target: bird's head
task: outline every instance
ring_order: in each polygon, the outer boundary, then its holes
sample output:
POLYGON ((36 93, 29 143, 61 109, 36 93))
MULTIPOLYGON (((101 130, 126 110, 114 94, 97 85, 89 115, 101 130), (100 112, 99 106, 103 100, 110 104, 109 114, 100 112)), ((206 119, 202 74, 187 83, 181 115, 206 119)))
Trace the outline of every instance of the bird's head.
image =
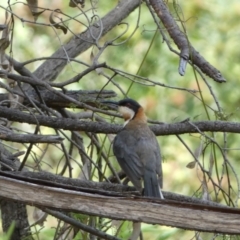
POLYGON ((123 99, 118 102, 118 110, 122 115, 125 121, 129 121, 133 119, 136 115, 141 107, 141 105, 139 103, 132 99, 123 99))
POLYGON ((145 116, 143 110, 143 109, 139 103, 132 99, 128 98, 121 100, 117 102, 111 101, 104 101, 104 103, 106 103, 114 105, 118 107, 118 110, 122 115, 125 121, 125 125, 131 120, 135 118, 138 114, 140 117, 140 115, 144 117, 144 121, 145 120, 145 116))

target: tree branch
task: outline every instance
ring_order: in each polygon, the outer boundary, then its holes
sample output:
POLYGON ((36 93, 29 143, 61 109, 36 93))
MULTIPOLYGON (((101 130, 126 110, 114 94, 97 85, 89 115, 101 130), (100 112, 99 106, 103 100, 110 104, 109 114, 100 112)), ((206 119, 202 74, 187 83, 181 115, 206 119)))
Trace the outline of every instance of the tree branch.
MULTIPOLYGON (((73 119, 67 118, 61 118, 51 117, 39 115, 33 115, 26 113, 24 113, 18 110, 4 107, 0 106, 0 116, 9 120, 12 121, 29 123, 30 124, 38 124, 40 125, 58 129, 70 130, 79 131, 84 131, 98 133, 107 133, 105 134, 113 133, 117 133, 122 127, 122 125, 111 124, 104 122, 99 122, 81 121, 73 119)), ((159 124, 151 125, 150 127, 157 136, 168 135, 172 135, 190 133, 199 133, 199 129, 202 132, 206 131, 217 132, 225 132, 240 133, 240 123, 236 122, 218 121, 201 121, 195 122, 186 121, 182 122, 166 124, 159 124)))
POLYGON ((76 220, 60 212, 55 211, 50 209, 44 208, 42 210, 47 213, 65 222, 86 232, 90 233, 103 239, 110 240, 122 240, 118 238, 110 235, 97 229, 90 226, 84 224, 79 221, 76 220))
POLYGON ((17 134, 13 132, 9 131, 4 131, 0 130, 0 139, 2 140, 15 142, 22 143, 59 143, 63 140, 65 140, 62 137, 54 135, 44 135, 26 134, 17 134))
POLYGON ((203 56, 202 56, 196 51, 187 38, 185 33, 181 31, 179 27, 169 11, 167 7, 165 2, 162 0, 149 0, 149 2, 162 22, 168 32, 170 36, 174 41, 177 46, 180 50, 181 51, 180 55, 183 59, 188 60, 189 58, 192 62, 194 64, 201 69, 201 71, 219 83, 226 82, 225 78, 222 75, 219 70, 218 70, 205 60, 203 56))
MULTIPOLYGON (((28 231, 29 229, 29 225, 27 212, 26 205, 18 201, 13 201, 8 199, 0 198, 1 217, 2 221, 2 227, 4 232, 8 231, 13 222, 15 222, 15 224, 11 237, 11 239, 27 239, 32 240, 33 238, 31 234, 32 233, 28 231)), ((14 167, 19 163, 18 159, 7 150, 4 147, 0 142, 0 161, 4 160, 8 159, 7 165, 9 162, 11 166, 15 166, 12 168, 15 169, 14 167)), ((9 170, 0 162, 0 169, 3 170, 9 170)))
MULTIPOLYGON (((0 176, 6 177, 36 184, 45 186, 49 186, 58 188, 62 188, 70 190, 82 191, 88 193, 103 194, 111 196, 122 196, 121 193, 126 193, 124 194, 129 195, 134 192, 137 196, 139 194, 134 187, 118 184, 114 184, 106 182, 96 182, 85 180, 75 179, 59 176, 61 175, 55 175, 48 172, 40 171, 42 172, 18 171, 14 172, 6 171, 0 171, 0 176)), ((5 164, 7 162, 5 158, 5 164)), ((12 166, 14 169, 16 167, 12 166)))
MULTIPOLYGON (((47 90, 40 90, 39 92, 44 102, 47 106, 55 109, 60 108, 79 108, 79 106, 74 104, 70 101, 67 99, 69 98, 82 102, 91 106, 95 106, 96 108, 96 105, 94 104, 97 100, 100 101, 106 98, 116 97, 116 93, 115 92, 110 90, 94 91, 83 90, 73 91, 67 91, 63 93, 68 97, 64 98, 46 89, 47 90)), ((40 101, 38 94, 34 91, 30 91, 32 92, 28 92, 28 97, 34 100, 40 101)), ((0 93, 0 102, 4 101, 9 100, 9 95, 8 93, 2 94, 4 93, 0 93)), ((23 105, 29 105, 29 103, 28 99, 24 98, 23 105)), ((6 105, 4 102, 4 106, 10 106, 9 102, 6 102, 6 105)), ((15 76, 22 78, 22 76, 16 75, 15 76)))
POLYGON ((44 81, 53 81, 59 74, 64 67, 68 64, 68 60, 60 60, 64 57, 70 58, 74 58, 92 46, 96 44, 96 40, 91 36, 98 36, 98 40, 116 26, 133 11, 140 5, 141 1, 137 0, 121 0, 116 7, 105 16, 91 26, 84 32, 75 36, 73 36, 71 40, 56 51, 51 57, 56 59, 46 60, 34 73, 35 76, 44 81), (65 51, 68 55, 66 57, 65 51))
MULTIPOLYGON (((105 196, 120 197, 128 197, 132 195, 139 196, 140 194, 135 187, 130 186, 122 184, 115 184, 107 182, 97 182, 79 179, 69 178, 43 171, 39 172, 21 171, 13 171, 14 172, 8 171, 0 171, 0 176, 22 181, 50 187, 61 188, 69 190, 80 191, 87 193, 101 194, 105 196)), ((166 199, 184 203, 203 204, 201 205, 215 206, 228 208, 230 207, 214 202, 193 197, 186 196, 170 192, 163 191, 164 197, 166 199)), ((18 169, 16 165, 16 167, 12 164, 10 164, 13 169, 18 169)), ((9 160, 4 159, 4 163, 8 164, 9 160)))
POLYGON ((229 234, 240 234, 239 226, 240 222, 240 209, 215 207, 204 205, 184 203, 179 203, 174 201, 139 197, 119 197, 107 196, 100 194, 95 194, 57 188, 25 182, 0 176, 0 196, 11 199, 21 201, 27 204, 37 206, 63 209, 64 210, 78 212, 90 215, 95 215, 115 219, 126 220, 171 226, 198 231, 215 232, 229 234), (184 216, 188 216, 186 219, 184 216))

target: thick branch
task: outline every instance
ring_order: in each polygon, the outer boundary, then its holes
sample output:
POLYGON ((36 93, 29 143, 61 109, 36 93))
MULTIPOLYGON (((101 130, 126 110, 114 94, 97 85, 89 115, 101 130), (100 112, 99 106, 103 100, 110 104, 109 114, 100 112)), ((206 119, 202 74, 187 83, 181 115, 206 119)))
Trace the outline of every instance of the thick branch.
POLYGON ((1 198, 0 201, 1 212, 2 218, 2 224, 3 230, 6 234, 9 230, 9 229, 13 222, 15 223, 15 227, 13 231, 10 239, 12 240, 19 239, 26 239, 33 240, 31 234, 28 230, 29 228, 28 217, 27 213, 26 206, 24 203, 17 201, 14 200, 10 201, 7 199, 1 198))
POLYGON ((137 197, 120 197, 106 196, 99 194, 94 194, 39 185, 25 182, 4 177, 0 177, 0 196, 11 199, 21 201, 30 205, 40 206, 56 208, 92 215, 124 220, 143 222, 153 224, 158 224, 200 231, 214 232, 230 234, 240 234, 239 226, 240 222, 240 209, 212 207, 197 204, 179 203, 166 200, 137 197))
MULTIPOLYGON (((73 119, 65 118, 60 118, 36 115, 31 115, 27 113, 24 113, 18 110, 4 107, 0 106, 0 116, 6 118, 11 121, 23 122, 31 124, 38 124, 43 126, 47 126, 52 128, 68 130, 80 131, 84 131, 98 133, 116 133, 123 127, 120 125, 116 125, 103 122, 99 122, 81 121, 73 119)), ((218 132, 225 132, 240 133, 240 123, 236 122, 218 121, 204 121, 192 122, 186 121, 184 122, 175 123, 167 124, 158 124, 150 126, 153 131, 156 135, 170 135, 190 133, 195 133, 207 131, 218 132)))
MULTIPOLYGON (((0 176, 5 177, 11 178, 15 180, 20 180, 22 181, 40 185, 45 186, 60 188, 71 190, 79 191, 87 193, 101 194, 106 196, 119 197, 126 197, 132 195, 139 196, 140 194, 134 187, 126 185, 118 184, 114 184, 107 182, 97 182, 78 179, 64 177, 59 175, 55 175, 51 173, 42 171, 43 172, 17 171, 12 172, 8 171, 0 171, 0 176)), ((218 203, 197 198, 193 197, 186 196, 170 192, 163 191, 164 197, 166 199, 184 203, 201 204, 212 206, 216 206, 228 208, 230 207, 218 203)), ((13 169, 17 169, 15 166, 11 165, 13 169)), ((9 163, 8 162, 5 158, 5 163, 9 163)))
POLYGON ((64 57, 74 58, 80 54, 85 51, 93 45, 96 44, 96 40, 91 36, 98 36, 98 40, 99 39, 116 26, 133 11, 138 7, 141 1, 137 0, 121 0, 115 8, 93 25, 89 27, 86 31, 76 36, 73 36, 71 40, 66 44, 56 51, 51 57, 56 59, 46 60, 34 73, 35 76, 45 81, 53 81, 58 75, 61 71, 68 63, 68 61, 60 59, 64 57), (68 55, 66 57, 65 51, 68 55))
MULTIPOLYGON (((26 205, 18 201, 11 200, 0 198, 0 205, 1 211, 2 225, 3 231, 6 233, 12 225, 13 221, 15 224, 14 228, 11 234, 11 239, 27 239, 31 240, 33 239, 31 234, 32 233, 28 231, 29 229, 29 225, 27 212, 26 205)), ((2 170, 7 169, 2 165, 4 164, 1 164, 3 159, 11 159, 7 161, 9 162, 13 165, 17 165, 19 163, 18 159, 7 150, 4 147, 0 142, 0 167, 2 170)))
POLYGON ((59 136, 53 135, 44 135, 26 134, 17 134, 10 131, 4 131, 3 133, 0 129, 0 139, 2 140, 14 142, 25 143, 59 143, 64 139, 59 136))
POLYGON ((54 211, 46 208, 42 209, 42 210, 51 215, 65 222, 66 223, 71 224, 71 225, 84 231, 92 234, 101 238, 101 239, 112 240, 122 240, 118 238, 110 235, 97 229, 92 227, 88 225, 86 225, 60 212, 54 211))
POLYGON ((223 77, 219 70, 218 70, 205 60, 204 57, 199 54, 191 45, 184 32, 182 32, 174 19, 168 9, 164 1, 162 0, 149 0, 149 1, 153 8, 165 27, 168 32, 170 36, 181 51, 181 57, 185 58, 186 59, 190 58, 190 59, 194 65, 195 64, 204 73, 216 81, 222 83, 222 82, 226 82, 225 78, 223 77))
MULTIPOLYGON (((106 98, 116 97, 116 93, 115 92, 110 90, 94 91, 83 90, 79 90, 77 91, 66 91, 64 94, 68 97, 74 99, 74 100, 82 102, 91 106, 97 106, 94 104, 97 100, 100 101, 106 98)), ((47 90, 43 90, 39 91, 44 102, 47 106, 55 109, 58 108, 70 108, 74 107, 77 108, 80 106, 74 104, 66 98, 62 98, 62 97, 46 89, 47 90)), ((30 92, 28 92, 28 97, 34 100, 38 100, 40 103, 39 97, 34 90, 30 92)), ((8 93, 4 94, 0 94, 0 102, 4 101, 9 99, 8 93)), ((28 99, 24 98, 24 100, 23 104, 25 105, 29 105, 29 103, 28 99)), ((24 78, 24 77, 13 74, 18 78, 24 78)), ((9 102, 6 102, 6 105, 9 106, 9 102)))
POLYGON ((48 172, 36 172, 24 171, 18 172, 0 171, 0 176, 8 177, 9 178, 16 179, 40 185, 44 185, 54 187, 58 187, 66 189, 71 190, 83 191, 87 193, 96 193, 114 196, 120 196, 120 194, 124 192, 129 194, 133 192, 137 193, 135 188, 130 186, 118 184, 113 184, 106 182, 96 182, 84 180, 68 178, 57 175, 52 174, 48 172))

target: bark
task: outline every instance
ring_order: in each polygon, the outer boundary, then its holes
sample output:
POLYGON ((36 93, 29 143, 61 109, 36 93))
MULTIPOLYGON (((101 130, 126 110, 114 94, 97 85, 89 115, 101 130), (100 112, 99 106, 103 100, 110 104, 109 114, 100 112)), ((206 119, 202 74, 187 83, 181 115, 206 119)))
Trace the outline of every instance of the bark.
MULTIPOLYGON (((10 239, 13 240, 19 240, 23 238, 30 240, 33 239, 30 232, 29 231, 29 222, 28 222, 26 206, 24 203, 17 201, 19 200, 18 198, 14 200, 11 197, 10 199, 2 198, 2 194, 0 200, 1 213, 2 223, 2 227, 4 232, 7 232, 11 225, 14 224, 14 228, 10 239)), ((0 162, 2 158, 7 159, 9 159, 9 162, 13 164, 13 162, 18 162, 18 159, 5 149, 1 143, 0 146, 0 151, 1 155, 0 162)), ((9 170, 2 166, 1 169, 4 170, 9 170)), ((26 193, 25 192, 23 188, 22 190, 22 194, 26 193)), ((14 195, 17 193, 13 192, 11 193, 14 195)))
MULTIPOLYGON (((107 134, 114 133, 116 134, 122 127, 122 125, 114 124, 110 124, 106 122, 100 122, 80 121, 75 119, 69 118, 61 118, 44 116, 40 115, 36 115, 32 116, 31 114, 25 113, 15 109, 10 109, 0 106, 0 116, 5 118, 11 121, 19 122, 23 122, 31 124, 36 124, 38 123, 43 126, 47 126, 56 129, 61 129, 75 131, 82 131, 98 133, 103 133, 107 134)), ((218 121, 202 121, 192 122, 186 119, 186 121, 175 123, 164 123, 151 125, 150 127, 154 133, 158 136, 169 135, 184 134, 189 133, 201 133, 210 131, 213 132, 223 132, 240 133, 240 123, 236 122, 218 121)))
MULTIPOLYGON (((140 194, 135 187, 126 185, 118 184, 113 184, 109 182, 96 182, 92 181, 69 178, 64 177, 47 172, 32 172, 28 171, 16 172, 6 172, 0 171, 0 176, 10 178, 10 179, 22 181, 39 185, 65 189, 68 190, 72 190, 79 191, 87 193, 101 194, 106 196, 119 197, 140 196, 140 194)), ((186 203, 199 204, 211 206, 215 206, 224 208, 228 208, 230 207, 214 202, 210 201, 182 195, 170 192, 163 191, 165 199, 170 200, 176 201, 180 203, 186 203)), ((14 170, 17 167, 12 166, 14 170)))
MULTIPOLYGON (((5 198, 1 198, 0 201, 1 213, 3 221, 2 222, 2 227, 4 232, 7 232, 12 223, 13 225, 14 223, 14 229, 10 239, 13 240, 19 240, 24 238, 29 240, 33 239, 30 234, 29 231, 29 226, 26 208, 26 204, 18 201, 20 199, 14 199, 17 201, 10 200, 5 198)), ((22 194, 24 194, 24 189, 22 189, 22 194)))
MULTIPOLYGON (((46 90, 40 90, 39 93, 47 106, 47 107, 56 109, 63 108, 79 108, 79 106, 75 105, 70 101, 67 99, 71 98, 77 101, 79 101, 89 105, 92 106, 96 107, 95 101, 100 101, 106 98, 116 97, 116 93, 113 91, 108 90, 98 91, 87 91, 82 90, 74 91, 67 91, 63 93, 69 98, 64 98, 50 91, 46 90)), ((34 91, 30 91, 29 93, 28 91, 28 97, 32 99, 35 103, 41 103, 41 99, 40 101, 38 94, 34 91)), ((2 92, 0 95, 0 102, 4 101, 9 99, 7 93, 3 94, 2 92)), ((28 106, 32 106, 26 97, 23 102, 23 105, 28 106)), ((7 102, 3 105, 8 107, 11 103, 7 102)))
POLYGON ((82 192, 40 185, 4 177, 0 177, 0 196, 15 200, 19 200, 27 204, 38 206, 62 209, 66 211, 71 211, 115 219, 126 220, 171 226, 198 231, 215 232, 229 234, 240 234, 240 210, 233 208, 217 207, 197 204, 181 203, 173 201, 159 199, 129 196, 108 196, 100 194, 82 192))
POLYGON ((84 32, 72 37, 72 38, 68 43, 64 45, 55 52, 50 58, 55 58, 55 60, 51 59, 45 61, 34 73, 36 77, 45 81, 54 81, 59 74, 62 70, 68 63, 68 59, 74 58, 85 51, 92 46, 96 44, 96 39, 92 37, 97 35, 99 40, 100 39, 113 28, 116 26, 125 18, 138 7, 141 1, 137 0, 123 0, 119 1, 118 5, 98 22, 91 26, 84 32), (61 58, 66 58, 66 60, 61 60, 61 58), (97 26, 103 26, 101 27, 97 26))
MULTIPOLYGON (((162 22, 167 31, 174 42, 180 50, 180 56, 187 61, 188 61, 189 58, 192 62, 194 64, 204 73, 208 76, 210 77, 217 82, 221 83, 226 82, 225 78, 222 75, 220 71, 213 66, 197 51, 195 49, 191 44, 188 38, 186 33, 180 30, 180 28, 169 11, 165 1, 161 0, 149 0, 149 2, 153 8, 159 18, 162 22)), ((182 75, 184 74, 179 73, 182 75)))
MULTIPOLYGON (((138 0, 124 0, 119 2, 117 6, 104 17, 100 20, 102 24, 103 29, 96 27, 96 25, 91 26, 84 32, 78 35, 73 37, 69 42, 57 50, 52 56, 57 59, 53 60, 47 60, 32 74, 20 64, 13 61, 14 69, 23 75, 27 76, 34 77, 35 80, 40 79, 46 81, 54 81, 61 71, 67 64, 70 61, 61 59, 64 58, 68 59, 78 56, 81 53, 85 51, 94 44, 97 44, 92 37, 93 36, 99 36, 99 39, 122 21, 125 18, 139 5, 140 1, 138 0), (67 56, 65 55, 65 51, 67 52, 67 56), (91 36, 90 31, 93 34, 91 36)), ((2 207, 11 210, 15 209, 20 215, 17 215, 12 211, 6 214, 2 214, 2 223, 4 227, 4 231, 6 231, 13 221, 17 223, 14 231, 14 235, 12 239, 17 240, 21 238, 23 230, 19 229, 19 227, 26 228, 28 229, 28 222, 26 214, 20 214, 21 213, 25 213, 26 211, 24 204, 12 201, 4 200, 2 207), (21 219, 22 226, 19 225, 19 219, 21 219)), ((24 86, 24 89, 28 91, 32 91, 31 88, 24 86)), ((7 109, 9 110, 18 111, 15 109, 7 109)), ((3 116, 0 112, 0 116, 3 117, 3 116)), ((19 200, 18 198, 15 200, 19 200)))

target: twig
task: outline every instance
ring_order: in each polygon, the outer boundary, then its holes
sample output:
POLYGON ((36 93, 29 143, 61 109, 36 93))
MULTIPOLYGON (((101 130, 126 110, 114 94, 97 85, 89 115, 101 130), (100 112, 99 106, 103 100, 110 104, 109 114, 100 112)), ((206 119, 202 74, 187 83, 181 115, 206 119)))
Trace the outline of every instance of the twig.
POLYGON ((112 236, 108 234, 90 226, 83 224, 80 222, 60 212, 48 209, 49 208, 39 208, 43 211, 65 222, 71 224, 71 225, 80 229, 86 232, 90 233, 103 239, 112 240, 120 240, 119 238, 112 236))
MULTIPOLYGON (((194 64, 201 69, 201 71, 214 80, 219 83, 226 82, 225 78, 222 75, 219 70, 218 70, 205 60, 204 57, 199 54, 193 47, 188 40, 186 35, 182 32, 174 19, 168 9, 164 1, 162 0, 149 0, 150 5, 151 5, 162 22, 168 32, 170 36, 181 51, 180 54, 181 58, 185 60, 186 61, 191 60, 193 64, 194 64)), ((181 64, 182 62, 180 60, 180 70, 181 68, 181 64)))

